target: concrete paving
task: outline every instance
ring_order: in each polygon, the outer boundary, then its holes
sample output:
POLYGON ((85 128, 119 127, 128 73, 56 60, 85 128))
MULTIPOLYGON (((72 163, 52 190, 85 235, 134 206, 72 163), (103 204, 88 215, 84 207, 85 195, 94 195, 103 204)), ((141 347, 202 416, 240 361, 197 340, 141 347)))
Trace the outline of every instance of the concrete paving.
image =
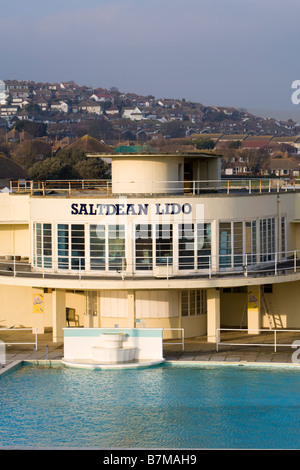
MULTIPOLYGON (((270 334, 267 330, 265 334, 245 336, 243 333, 229 333, 224 336, 222 343, 226 341, 232 343, 229 345, 223 344, 219 345, 217 350, 215 343, 208 343, 206 337, 201 337, 186 339, 184 343, 184 351, 181 345, 164 344, 163 357, 168 361, 180 362, 207 363, 209 362, 224 363, 295 364, 295 359, 296 349, 291 347, 293 341, 300 339, 300 332, 285 333, 285 337, 281 339, 282 346, 278 345, 275 352, 274 346, 256 346, 257 343, 263 344, 270 343, 270 334), (234 341, 240 343, 241 340, 254 345, 233 345, 234 341)), ((52 341, 52 332, 49 331, 44 334, 38 335, 37 348, 32 344, 14 344, 17 342, 34 342, 35 336, 27 332, 22 332, 15 329, 8 332, 0 329, 0 340, 5 342, 5 356, 6 362, 4 369, 19 361, 59 361, 64 357, 63 343, 57 343, 52 341)), ((299 351, 299 364, 300 362, 300 349, 299 351)))
MULTIPOLYGON (((202 337, 186 339, 184 343, 184 351, 181 345, 164 344, 164 357, 167 361, 184 362, 199 362, 206 363, 210 362, 221 363, 294 364, 295 360, 296 349, 291 347, 292 343, 299 338, 300 333, 296 332, 283 333, 285 336, 278 340, 283 346, 278 345, 275 352, 274 346, 269 346, 268 343, 272 343, 272 338, 267 330, 266 333, 258 335, 245 335, 244 332, 234 332, 226 333, 222 339, 222 344, 218 346, 218 351, 215 343, 208 343, 206 337, 202 337), (267 344, 266 346, 258 346, 255 344, 267 344), (245 342, 245 345, 240 345, 241 341, 245 342), (223 344, 228 341, 230 345, 223 344), (236 346, 234 342, 240 343, 236 346)), ((64 357, 63 343, 54 343, 52 340, 52 332, 49 331, 44 334, 38 335, 37 348, 32 344, 14 344, 16 343, 35 342, 35 337, 29 333, 15 329, 8 331, 0 330, 0 339, 6 343, 5 350, 6 363, 4 368, 10 366, 17 361, 59 361, 64 357)), ((299 353, 299 364, 300 362, 300 351, 299 353)))

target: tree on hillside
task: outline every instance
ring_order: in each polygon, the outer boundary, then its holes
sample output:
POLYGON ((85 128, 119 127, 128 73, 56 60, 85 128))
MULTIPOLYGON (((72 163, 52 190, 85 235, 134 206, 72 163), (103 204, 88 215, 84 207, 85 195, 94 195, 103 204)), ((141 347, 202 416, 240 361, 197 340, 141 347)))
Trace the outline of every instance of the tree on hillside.
POLYGON ((36 180, 71 179, 106 179, 110 177, 110 168, 103 160, 96 158, 88 158, 83 151, 76 149, 64 149, 57 153, 55 157, 46 158, 45 160, 36 163, 27 171, 32 179, 36 180))
POLYGON ((168 122, 162 125, 161 129, 163 133, 171 138, 174 138, 185 137, 185 128, 180 121, 176 120, 174 121, 168 122))
POLYGON ((215 144, 213 140, 209 138, 204 137, 196 140, 194 143, 195 144, 197 149, 200 150, 209 150, 214 148, 215 146, 215 144))
POLYGON ((23 121, 17 121, 15 125, 15 129, 20 132, 24 131, 30 134, 31 136, 36 137, 42 137, 46 135, 47 133, 47 124, 46 124, 42 122, 34 122, 25 120, 23 121))

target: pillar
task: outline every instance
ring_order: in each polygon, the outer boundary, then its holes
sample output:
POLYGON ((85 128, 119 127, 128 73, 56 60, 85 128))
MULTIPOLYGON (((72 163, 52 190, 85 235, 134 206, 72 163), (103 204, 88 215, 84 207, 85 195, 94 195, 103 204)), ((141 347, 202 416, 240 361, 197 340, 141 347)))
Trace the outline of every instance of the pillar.
POLYGON ((220 328, 220 291, 217 287, 212 289, 207 289, 207 342, 216 343, 217 339, 217 328, 220 328))
POLYGON ((135 328, 135 293, 133 290, 129 290, 127 295, 128 303, 128 327, 131 328, 135 328))
POLYGON ((248 331, 249 334, 257 334, 261 333, 258 331, 261 327, 261 290, 260 286, 248 286, 248 290, 247 295, 248 295, 247 304, 247 309, 248 331))
POLYGON ((53 327, 53 342, 63 342, 64 337, 63 334, 63 328, 66 327, 66 309, 65 290, 55 289, 52 293, 52 305, 53 327))

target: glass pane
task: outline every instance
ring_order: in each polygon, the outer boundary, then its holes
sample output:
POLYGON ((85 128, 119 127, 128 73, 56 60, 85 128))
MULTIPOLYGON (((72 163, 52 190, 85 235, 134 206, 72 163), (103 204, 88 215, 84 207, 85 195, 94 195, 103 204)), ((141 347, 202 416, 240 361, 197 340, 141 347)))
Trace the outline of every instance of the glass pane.
POLYGON ((168 265, 166 264, 172 265, 173 261, 172 256, 173 258, 173 242, 172 225, 168 224, 160 224, 156 226, 156 265, 168 265))
POLYGON ((58 268, 61 269, 68 269, 69 267, 69 228, 67 224, 58 224, 58 230, 57 234, 58 244, 58 268))
POLYGON ((211 223, 205 223, 203 224, 198 224, 197 227, 197 265, 198 269, 209 269, 211 250, 211 223))
POLYGON ((281 217, 281 252, 283 259, 286 255, 286 221, 285 217, 281 217))
POLYGON ((52 266, 52 231, 51 224, 43 224, 43 245, 44 263, 44 267, 49 268, 53 267, 52 266))
POLYGON ((84 224, 78 225, 71 225, 71 269, 85 269, 85 247, 84 228, 84 224))
POLYGON ((188 316, 189 308, 188 295, 188 291, 184 290, 182 291, 181 292, 181 315, 184 316, 188 316))
POLYGON ((90 228, 90 266, 91 270, 105 270, 105 225, 91 225, 90 228))
POLYGON ((221 268, 228 267, 232 266, 231 265, 231 223, 220 223, 219 226, 219 264, 221 268))
POLYGON ((118 270, 125 269, 125 225, 110 225, 108 228, 108 233, 109 255, 109 270, 118 270))
POLYGON ((41 267, 42 265, 42 232, 41 225, 42 224, 38 223, 36 225, 36 263, 37 267, 41 267))
POLYGON ((243 223, 241 222, 234 222, 233 224, 234 240, 233 246, 234 252, 234 266, 242 266, 243 264, 243 223))
POLYGON ((194 269, 194 224, 179 224, 179 269, 194 269))
POLYGON ((190 310, 189 312, 191 316, 194 316, 196 313, 196 292, 195 290, 191 290, 190 293, 190 300, 189 304, 190 310))
POLYGON ((152 230, 151 225, 136 225, 135 234, 135 248, 136 270, 152 270, 153 266, 153 262, 152 243, 153 245, 152 236, 152 230))

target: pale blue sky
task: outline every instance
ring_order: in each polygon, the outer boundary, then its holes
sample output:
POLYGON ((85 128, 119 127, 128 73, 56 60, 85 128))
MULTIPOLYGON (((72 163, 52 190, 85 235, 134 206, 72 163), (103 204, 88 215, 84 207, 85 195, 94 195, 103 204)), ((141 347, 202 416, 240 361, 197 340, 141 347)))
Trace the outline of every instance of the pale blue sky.
POLYGON ((300 79, 299 49, 300 29, 300 0, 190 0, 53 0, 49 2, 38 0, 0 0, 0 40, 2 45, 0 57, 0 79, 14 78, 27 80, 56 82, 73 80, 80 84, 109 88, 116 85, 121 91, 155 95, 159 97, 183 98, 209 105, 230 106, 260 109, 277 109, 290 110, 300 114, 300 110, 291 101, 291 82, 300 79))

